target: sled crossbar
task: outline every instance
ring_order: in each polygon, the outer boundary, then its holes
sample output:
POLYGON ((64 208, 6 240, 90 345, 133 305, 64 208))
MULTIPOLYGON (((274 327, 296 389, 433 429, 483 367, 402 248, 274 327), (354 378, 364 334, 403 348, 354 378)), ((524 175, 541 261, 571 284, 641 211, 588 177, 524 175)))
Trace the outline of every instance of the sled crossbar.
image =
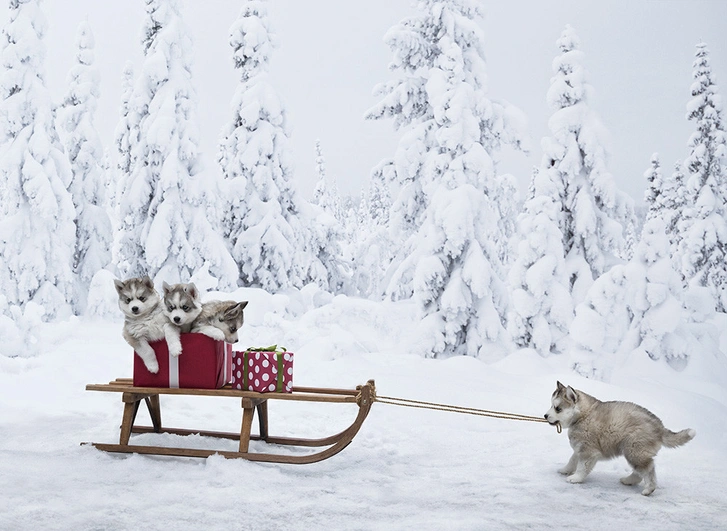
POLYGON ((375 400, 375 382, 371 380, 355 389, 343 389, 308 387, 293 387, 292 393, 262 393, 232 389, 229 384, 219 389, 189 389, 142 387, 134 387, 132 378, 119 378, 106 384, 87 384, 86 391, 120 392, 124 407, 120 432, 119 444, 89 443, 98 449, 109 452, 131 453, 186 457, 207 457, 216 454, 229 458, 240 458, 254 461, 295 464, 314 463, 331 457, 344 449, 358 432, 375 400), (324 438, 314 439, 287 437, 275 437, 268 434, 268 400, 281 400, 311 402, 353 404, 358 407, 358 413, 352 424, 341 432, 324 438), (242 402, 242 420, 240 432, 222 432, 162 427, 159 395, 211 396, 240 398, 242 402), (147 446, 131 444, 131 435, 142 433, 167 433, 185 436, 196 434, 200 436, 235 440, 239 441, 239 452, 160 446, 147 446), (276 445, 306 447, 328 447, 318 452, 298 455, 249 452, 249 440, 257 440, 276 445), (153 426, 136 426, 134 421, 142 400, 147 405, 153 426), (258 415, 259 435, 250 434, 255 411, 258 415))

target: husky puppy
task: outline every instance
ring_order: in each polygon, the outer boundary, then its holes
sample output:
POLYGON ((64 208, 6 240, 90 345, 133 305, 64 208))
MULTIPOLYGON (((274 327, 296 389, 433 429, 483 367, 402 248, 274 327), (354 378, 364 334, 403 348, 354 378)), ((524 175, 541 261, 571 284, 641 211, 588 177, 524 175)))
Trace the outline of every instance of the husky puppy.
POLYGON ((244 322, 243 309, 247 306, 248 301, 239 302, 231 301, 211 301, 202 304, 202 311, 192 325, 191 330, 193 332, 201 333, 216 340, 234 343, 238 342, 238 334, 237 332, 244 322))
POLYGON ((557 382, 557 387, 551 398, 552 406, 544 416, 551 425, 559 424, 567 430, 573 454, 568 463, 557 472, 566 475, 569 483, 581 483, 594 467, 597 461, 608 459, 623 455, 634 470, 631 474, 619 480, 626 485, 638 485, 643 479, 644 483, 643 495, 649 496, 656 488, 655 466, 653 459, 662 446, 673 448, 683 445, 696 436, 695 429, 686 429, 676 433, 665 428, 661 420, 648 410, 633 403, 616 401, 603 402, 583 392, 557 382))
POLYGON ((172 324, 179 328, 180 333, 188 333, 191 331, 192 323, 199 315, 202 310, 202 305, 199 292, 194 283, 169 285, 165 281, 163 284, 163 312, 172 324))
POLYGON ((119 298, 118 304, 125 317, 123 332, 123 337, 141 358, 148 370, 152 373, 157 373, 159 368, 155 353, 149 343, 157 340, 166 339, 169 351, 173 356, 178 356, 182 350, 178 327, 172 325, 164 314, 159 296, 150 278, 146 276, 141 278, 133 278, 123 281, 115 279, 114 282, 119 298))

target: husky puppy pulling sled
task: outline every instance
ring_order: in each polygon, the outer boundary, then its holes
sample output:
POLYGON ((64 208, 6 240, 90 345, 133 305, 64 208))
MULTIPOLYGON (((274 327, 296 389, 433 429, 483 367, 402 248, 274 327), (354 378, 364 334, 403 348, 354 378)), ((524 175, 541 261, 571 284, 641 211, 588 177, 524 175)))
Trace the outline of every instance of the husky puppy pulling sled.
POLYGON ((597 461, 608 459, 623 455, 634 471, 619 481, 626 485, 637 485, 644 480, 643 495, 647 496, 653 493, 656 487, 654 457, 662 446, 672 448, 687 444, 696 434, 694 429, 686 429, 675 433, 665 428, 661 420, 648 410, 633 403, 616 401, 603 402, 583 392, 557 382, 557 387, 551 398, 552 406, 544 416, 551 425, 560 425, 567 430, 573 454, 567 464, 557 472, 566 475, 569 483, 581 483, 592 470, 597 461))

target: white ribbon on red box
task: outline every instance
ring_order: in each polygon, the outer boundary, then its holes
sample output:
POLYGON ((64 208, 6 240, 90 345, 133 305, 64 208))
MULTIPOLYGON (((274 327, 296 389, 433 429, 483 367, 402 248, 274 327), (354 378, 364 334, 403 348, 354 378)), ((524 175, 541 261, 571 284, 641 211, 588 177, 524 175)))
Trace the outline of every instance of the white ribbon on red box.
POLYGON ((171 354, 169 354, 169 388, 179 388, 179 356, 174 356, 171 354))

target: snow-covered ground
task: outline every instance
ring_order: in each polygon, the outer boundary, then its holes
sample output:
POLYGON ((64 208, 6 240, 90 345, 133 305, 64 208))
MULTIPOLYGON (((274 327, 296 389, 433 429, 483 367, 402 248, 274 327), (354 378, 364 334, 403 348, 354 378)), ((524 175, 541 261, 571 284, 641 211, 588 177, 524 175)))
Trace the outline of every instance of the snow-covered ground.
MULTIPOLYGON (((80 319, 44 325, 42 355, 30 358, 0 358, 0 530, 248 529, 252 530, 383 529, 544 529, 712 530, 727 529, 727 463, 727 398, 722 361, 712 360, 706 373, 694 352, 690 366, 682 374, 649 359, 614 368, 610 383, 584 379, 569 371, 564 361, 521 350, 492 365, 467 356, 435 361, 411 355, 406 348, 413 340, 414 307, 410 302, 379 303, 310 291, 299 294, 270 296, 258 290, 240 290, 231 296, 250 300, 239 346, 279 343, 295 352, 295 385, 354 386, 374 377, 379 394, 535 415, 544 414, 557 379, 604 399, 634 400, 655 412, 671 430, 695 428, 698 436, 683 448, 662 450, 657 459, 658 490, 650 497, 640 496, 640 488, 622 486, 617 479, 629 471, 623 458, 599 464, 583 485, 570 485, 556 471, 571 455, 566 435, 544 424, 493 419, 375 404, 357 437, 343 452, 321 463, 303 466, 258 463, 220 458, 190 459, 102 453, 80 441, 117 442, 122 409, 119 394, 84 391, 85 385, 131 375, 131 351, 121 337, 121 322, 80 319)), ((239 431, 241 409, 238 399, 164 396, 161 403, 164 425, 226 431, 239 431)), ((313 437, 331 434, 351 422, 355 412, 345 405, 275 403, 270 406, 271 433, 313 437)), ((175 438, 174 444, 235 450, 235 442, 150 434, 137 437, 152 444, 175 438)), ((139 422, 148 423, 147 413, 140 410, 139 422)))

